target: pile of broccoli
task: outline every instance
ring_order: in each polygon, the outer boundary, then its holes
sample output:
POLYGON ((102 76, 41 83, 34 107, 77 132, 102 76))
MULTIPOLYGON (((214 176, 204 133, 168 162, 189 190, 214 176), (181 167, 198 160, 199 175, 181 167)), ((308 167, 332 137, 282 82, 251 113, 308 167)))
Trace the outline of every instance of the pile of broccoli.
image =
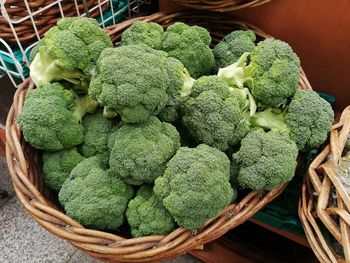
POLYGON ((334 117, 332 107, 313 90, 297 90, 300 73, 300 60, 289 45, 281 40, 269 39, 259 42, 253 31, 234 30, 212 49, 210 33, 203 27, 177 23, 165 28, 156 23, 136 22, 122 33, 120 46, 113 47, 112 41, 92 18, 63 18, 52 28, 32 51, 30 73, 36 88, 28 92, 17 120, 25 141, 42 151, 42 169, 45 185, 54 192, 67 215, 86 227, 107 231, 130 228, 131 236, 166 235, 179 226, 192 230, 200 229, 209 219, 218 215, 226 206, 244 197, 245 189, 268 191, 287 183, 293 178, 296 169, 298 152, 317 148, 327 139, 334 117))

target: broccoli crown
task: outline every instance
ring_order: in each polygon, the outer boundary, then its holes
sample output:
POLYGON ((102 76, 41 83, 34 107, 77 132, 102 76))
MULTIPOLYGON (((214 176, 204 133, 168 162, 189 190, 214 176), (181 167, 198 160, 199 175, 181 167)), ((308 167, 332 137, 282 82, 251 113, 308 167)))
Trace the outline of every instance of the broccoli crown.
POLYGON ((155 50, 145 45, 129 45, 116 48, 108 48, 102 51, 101 55, 97 62, 96 74, 92 77, 89 89, 89 94, 95 99, 102 103, 108 111, 114 111, 119 114, 124 122, 131 123, 139 123, 147 120, 150 116, 158 114, 166 105, 168 100, 168 96, 167 92, 170 81, 167 66, 167 54, 161 51, 155 50))
POLYGON ((84 160, 84 157, 79 154, 76 148, 72 148, 70 149, 66 149, 55 152, 43 152, 43 165, 42 170, 44 176, 45 184, 52 189, 58 192, 61 189, 62 185, 69 176, 72 169, 79 163, 84 160))
POLYGON ((168 123, 160 122, 156 117, 152 117, 146 122, 135 125, 122 125, 111 137, 109 143, 109 147, 111 151, 109 163, 111 171, 124 180, 129 184, 138 185, 145 183, 153 183, 155 179, 163 174, 166 164, 173 156, 180 147, 180 137, 175 127, 168 123))
POLYGON ((213 52, 215 59, 217 69, 228 66, 234 63, 246 52, 251 52, 255 47, 256 36, 254 32, 250 30, 245 31, 243 30, 236 30, 227 35, 214 47, 213 52))
POLYGON ((245 85, 249 87, 254 98, 262 108, 269 107, 278 107, 287 104, 287 100, 294 95, 297 89, 300 76, 300 60, 289 45, 283 41, 272 39, 267 39, 258 43, 251 53, 245 52, 238 61, 231 65, 224 68, 219 69, 218 75, 232 86, 242 87, 245 85))
POLYGON ((163 206, 161 201, 157 199, 152 190, 152 187, 148 185, 143 185, 138 191, 135 198, 130 201, 127 208, 126 213, 127 220, 131 228, 131 232, 132 236, 136 237, 152 235, 160 235, 167 234, 175 228, 175 223, 172 217, 168 211, 163 206))
POLYGON ((230 164, 229 160, 225 154, 217 149, 202 144, 194 148, 181 147, 176 154, 168 163, 163 176, 156 179, 154 188, 153 189, 156 196, 162 201, 164 206, 174 218, 179 225, 188 229, 198 229, 209 219, 215 216, 230 203, 233 196, 233 191, 229 182, 230 172, 230 164))
POLYGON ((172 57, 176 58, 182 62, 192 77, 197 78, 201 76, 209 74, 212 70, 215 62, 214 60, 214 56, 209 46, 211 42, 211 38, 208 31, 204 28, 197 26, 190 26, 180 22, 170 25, 165 33, 165 38, 163 44, 163 49, 172 57))
POLYGON ((282 41, 273 39, 266 39, 258 44, 256 48, 252 51, 250 57, 252 70, 251 68, 252 75, 251 92, 257 102, 269 107, 276 107, 282 104, 286 104, 286 100, 292 96, 296 92, 300 75, 300 61, 297 55, 293 51, 291 47, 286 43, 282 41))
POLYGON ((23 131, 24 139, 31 144, 34 148, 50 151, 54 151, 71 148, 79 144, 83 141, 83 128, 80 123, 83 112, 80 106, 80 103, 73 91, 64 89, 62 85, 58 83, 53 83, 39 89, 35 89, 27 93, 22 111, 17 118, 17 121, 23 131))
POLYGON ((291 137, 296 143, 300 150, 305 150, 313 148, 317 148, 326 141, 327 137, 332 125, 334 118, 334 113, 330 104, 319 96, 317 93, 311 90, 298 90, 295 94, 287 109, 285 120, 290 132, 291 137))
POLYGON ((298 153, 297 147, 294 141, 290 139, 288 133, 274 130, 266 132, 262 129, 254 129, 243 138, 241 142, 241 146, 239 151, 233 154, 232 158, 233 158, 232 166, 238 166, 231 168, 232 176, 236 177, 238 184, 241 188, 247 188, 255 190, 261 189, 264 190, 271 190, 291 180, 294 175, 296 167, 296 160, 298 153))
POLYGON ((113 175, 102 169, 99 165, 99 161, 97 157, 91 157, 81 162, 72 170, 71 175, 64 183, 59 193, 59 200, 66 212, 66 214, 86 227, 101 230, 115 230, 124 222, 124 212, 127 206, 128 202, 133 196, 133 191, 132 187, 128 185, 113 175))
POLYGON ((195 80, 191 78, 187 70, 181 62, 175 58, 169 57, 168 60, 168 71, 170 78, 170 82, 168 90, 169 99, 165 108, 160 112, 159 116, 161 120, 172 123, 178 120, 180 116, 180 105, 183 101, 186 96, 190 94, 193 84, 195 80))
POLYGON ((101 160, 103 162, 104 166, 108 166, 109 159, 108 140, 110 135, 116 128, 112 120, 104 118, 103 115, 102 110, 101 110, 93 114, 86 115, 83 120, 82 125, 83 125, 84 137, 83 142, 81 148, 82 153, 85 157, 98 156, 101 160))
POLYGON ((140 44, 144 44, 149 46, 154 49, 160 50, 162 49, 162 45, 164 38, 164 31, 162 26, 158 24, 153 22, 135 21, 131 26, 122 33, 121 40, 121 45, 140 44))
POLYGON ((189 97, 183 105, 183 114, 182 121, 184 125, 195 140, 200 143, 204 143, 217 148, 223 151, 227 150, 229 146, 237 144, 245 135, 249 130, 249 123, 245 116, 246 109, 245 107, 246 103, 243 96, 239 96, 235 93, 231 93, 227 84, 221 79, 216 76, 204 76, 197 80, 193 85, 192 92, 189 97))
POLYGON ((63 18, 53 27, 45 33, 44 44, 39 47, 39 52, 35 57, 30 67, 31 76, 35 84, 39 87, 46 85, 53 81, 62 79, 77 84, 90 78, 91 71, 102 50, 108 47, 112 47, 112 42, 108 35, 100 28, 98 23, 95 19, 78 17, 63 18))

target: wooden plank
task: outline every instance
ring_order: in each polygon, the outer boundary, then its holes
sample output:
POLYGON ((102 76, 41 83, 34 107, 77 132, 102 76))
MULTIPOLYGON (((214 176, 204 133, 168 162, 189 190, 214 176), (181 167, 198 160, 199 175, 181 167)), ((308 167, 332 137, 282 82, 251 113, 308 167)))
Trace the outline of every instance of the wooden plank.
POLYGON ((266 229, 282 236, 286 238, 304 246, 310 248, 310 246, 306 238, 304 237, 299 236, 295 234, 288 232, 282 230, 269 225, 263 223, 253 218, 252 217, 249 221, 262 227, 266 229))

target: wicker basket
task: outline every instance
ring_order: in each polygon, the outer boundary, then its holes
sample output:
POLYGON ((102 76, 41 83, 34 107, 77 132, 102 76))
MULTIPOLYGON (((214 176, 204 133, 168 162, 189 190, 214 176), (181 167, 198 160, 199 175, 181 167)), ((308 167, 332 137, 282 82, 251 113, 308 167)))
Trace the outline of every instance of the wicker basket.
POLYGON ((338 176, 337 169, 345 143, 350 133, 350 106, 343 111, 339 122, 332 127, 329 144, 323 150, 314 160, 310 166, 302 187, 302 195, 299 204, 299 215, 304 227, 305 233, 310 244, 316 255, 321 262, 350 262, 350 194, 350 184, 346 187, 338 176), (344 252, 340 253, 339 248, 344 252))
POLYGON ((213 11, 224 12, 228 12, 241 9, 254 7, 257 6, 264 4, 271 1, 272 0, 173 0, 173 2, 174 2, 185 7, 200 10, 213 11))
MULTIPOLYGON (((40 172, 40 153, 23 141, 19 127, 15 121, 16 117, 21 111, 26 93, 35 87, 33 82, 29 78, 19 86, 14 98, 13 104, 9 112, 6 127, 6 134, 7 138, 6 151, 7 162, 17 196, 20 201, 37 222, 50 232, 59 237, 67 240, 74 246, 101 260, 112 262, 147 262, 166 259, 177 256, 220 237, 224 233, 246 221, 268 203, 278 196, 285 189, 286 184, 269 192, 259 191, 253 191, 246 195, 239 203, 231 204, 217 216, 209 221, 199 231, 190 231, 183 228, 178 228, 168 235, 164 236, 151 236, 136 238, 123 237, 119 232, 113 234, 94 230, 86 229, 64 214, 43 186, 42 176, 40 172)), ((160 23, 165 27, 177 21, 199 24, 207 27, 213 33, 213 37, 217 42, 224 35, 236 28, 253 29, 261 39, 270 36, 252 26, 236 21, 230 21, 225 17, 218 15, 211 16, 180 13, 169 15, 158 13, 151 16, 135 18, 105 29, 114 41, 118 41, 122 32, 136 20, 152 21, 160 23)), ((311 89, 306 77, 302 71, 299 87, 303 89, 311 89)))
MULTIPOLYGON (((33 16, 39 35, 42 37, 45 32, 54 25, 55 25, 58 19, 62 17, 58 4, 54 4, 53 6, 44 10, 33 16)), ((18 21, 29 15, 24 0, 7 0, 4 5, 8 16, 11 21, 18 21)), ((19 40, 22 44, 37 39, 31 19, 25 19, 24 21, 13 25, 19 40)), ((0 14, 0 37, 9 42, 17 42, 13 32, 4 16, 0 14)), ((62 0, 61 4, 64 16, 68 17, 71 16, 77 16, 75 1, 67 0, 62 0)), ((43 0, 38 1, 36 0, 27 0, 29 6, 32 13, 38 11, 42 8, 55 2, 58 0, 51 0, 47 1, 43 0)), ((89 9, 99 4, 99 0, 86 0, 89 9)), ((84 7, 82 1, 78 1, 78 8, 80 13, 84 13, 84 7)), ((98 8, 89 14, 93 17, 97 17, 100 13, 99 8, 98 8)), ((105 11, 109 5, 108 1, 101 6, 102 11, 105 11)))

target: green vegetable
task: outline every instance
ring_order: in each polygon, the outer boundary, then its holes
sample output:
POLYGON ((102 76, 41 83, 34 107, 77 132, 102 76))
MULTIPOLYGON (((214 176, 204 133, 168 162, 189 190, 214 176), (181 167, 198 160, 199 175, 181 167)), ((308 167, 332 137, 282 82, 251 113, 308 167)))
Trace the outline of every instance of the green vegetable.
POLYGON ((103 117, 102 111, 101 110, 93 114, 86 115, 83 120, 82 125, 83 125, 84 137, 83 142, 81 148, 82 153, 85 157, 98 156, 101 160, 104 166, 108 166, 109 160, 108 140, 113 131, 117 128, 116 127, 111 119, 107 119, 103 117))
POLYGON ((64 183, 59 193, 59 200, 65 210, 67 215, 86 227, 94 229, 111 231, 116 229, 124 222, 124 213, 127 206, 128 202, 133 196, 133 191, 132 187, 128 185, 108 172, 102 169, 98 157, 91 157, 79 163, 72 171, 71 176, 64 183))
POLYGON ((65 149, 60 151, 54 152, 44 152, 42 157, 43 161, 43 165, 42 169, 44 177, 45 184, 52 189, 58 192, 61 189, 62 185, 69 176, 72 169, 79 163, 84 160, 84 157, 79 154, 76 148, 69 149, 65 149))
POLYGON ((248 86, 253 96, 257 102, 262 108, 267 107, 278 107, 282 105, 286 105, 289 98, 293 96, 297 89, 300 76, 300 62, 298 57, 293 51, 291 47, 286 43, 282 41, 273 39, 267 39, 258 43, 251 53, 247 52, 243 54, 239 60, 233 64, 224 68, 219 69, 218 76, 228 82, 229 85, 235 85, 241 89, 244 85, 248 86))
POLYGON ((229 160, 225 154, 217 149, 202 144, 194 148, 190 148, 184 147, 180 148, 176 154, 168 163, 163 176, 156 179, 154 189, 155 195, 162 201, 164 206, 174 218, 179 225, 188 229, 198 229, 209 219, 215 216, 229 204, 233 196, 233 191, 229 182, 230 174, 230 164, 229 160))
POLYGON ((150 22, 149 23, 142 21, 135 21, 132 25, 123 32, 121 38, 121 45, 140 44, 144 44, 154 49, 160 50, 162 49, 162 45, 164 38, 164 31, 162 26, 156 23, 150 22))
POLYGON ((249 130, 249 122, 246 117, 246 113, 249 108, 249 100, 240 92, 244 90, 231 89, 224 81, 216 76, 205 76, 200 78, 194 83, 191 94, 183 105, 183 116, 182 121, 184 125, 193 138, 199 143, 204 143, 217 148, 223 151, 227 150, 231 146, 238 144, 249 130))
POLYGON ((27 94, 22 111, 17 117, 17 121, 20 126, 26 141, 36 148, 48 151, 54 151, 71 148, 83 142, 83 128, 81 124, 82 117, 88 112, 94 112, 98 104, 87 96, 79 97, 71 90, 65 90, 61 84, 57 83, 53 83, 45 86, 39 89, 32 90, 27 94))
POLYGON ((298 90, 293 97, 291 102, 284 111, 269 108, 262 112, 257 113, 251 117, 251 124, 256 127, 261 127, 266 130, 273 129, 284 130, 290 133, 291 138, 296 142, 299 150, 304 151, 314 148, 318 148, 326 140, 334 119, 334 113, 329 103, 323 99, 315 92, 311 90, 298 90))
POLYGON ((112 42, 108 35, 100 28, 98 22, 93 18, 69 17, 63 18, 53 27, 45 33, 44 44, 40 44, 39 51, 34 58, 30 66, 30 75, 36 86, 41 87, 46 85, 54 81, 65 80, 86 87, 88 81, 95 63, 103 49, 108 47, 112 47, 112 42))
POLYGON ((166 164, 173 156, 180 147, 180 137, 175 127, 168 123, 161 123, 156 117, 152 117, 146 122, 135 125, 122 125, 111 137, 109 143, 109 147, 111 151, 109 163, 111 171, 129 184, 138 185, 145 183, 153 183, 155 179, 163 174, 166 164))
POLYGON ((167 91, 169 87, 168 60, 165 52, 155 50, 145 45, 129 45, 116 48, 108 48, 102 51, 101 55, 97 62, 96 74, 92 77, 89 89, 89 95, 100 102, 105 106, 105 117, 114 117, 116 113, 120 114, 123 122, 132 123, 139 123, 147 120, 150 116, 158 114, 165 106, 168 100, 168 96, 167 91))
POLYGON ((231 170, 234 181, 237 181, 240 188, 247 188, 255 190, 261 189, 266 190, 271 190, 291 180, 294 175, 296 167, 296 159, 298 154, 298 150, 295 142, 290 139, 288 133, 273 130, 266 132, 262 129, 254 129, 243 138, 241 142, 241 146, 238 152, 234 153, 232 157, 233 159, 231 170))
POLYGON ((168 52, 169 56, 173 57, 182 62, 192 77, 197 78, 207 74, 210 74, 214 66, 214 56, 209 46, 211 42, 211 38, 209 32, 205 28, 197 26, 190 26, 180 22, 170 25, 165 33, 165 39, 163 43, 163 50, 168 52))
POLYGON ((135 198, 129 202, 128 207, 126 211, 126 215, 128 222, 131 227, 131 232, 132 236, 136 237, 152 235, 162 235, 167 234, 172 231, 175 227, 175 223, 168 211, 163 206, 161 201, 157 199, 152 190, 152 187, 148 185, 143 185, 138 191, 135 198))
POLYGON ((172 123, 177 121, 180 116, 180 106, 183 101, 185 97, 189 95, 192 89, 193 84, 195 80, 191 78, 187 70, 179 60, 170 57, 168 60, 168 70, 170 78, 170 84, 168 90, 169 98, 166 107, 160 112, 159 117, 161 120, 172 123))
POLYGON ((251 52, 255 47, 256 36, 253 31, 249 30, 246 31, 242 30, 236 30, 227 35, 214 47, 213 52, 215 59, 217 69, 225 67, 230 65, 234 63, 246 52, 251 52))

